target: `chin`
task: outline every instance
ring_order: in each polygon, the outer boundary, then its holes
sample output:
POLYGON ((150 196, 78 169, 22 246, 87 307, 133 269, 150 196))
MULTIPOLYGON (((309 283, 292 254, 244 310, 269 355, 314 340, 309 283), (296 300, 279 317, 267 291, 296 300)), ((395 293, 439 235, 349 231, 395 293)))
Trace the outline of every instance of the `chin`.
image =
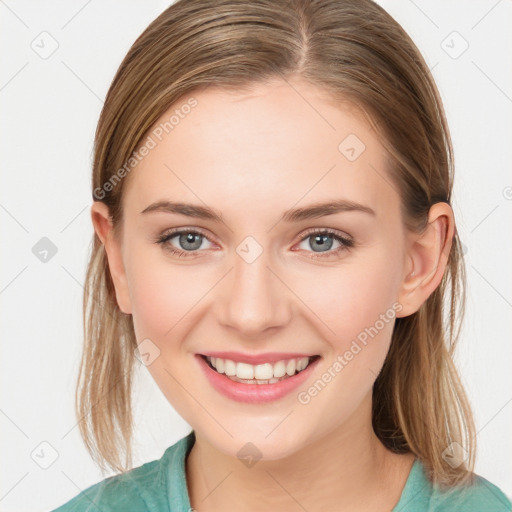
POLYGON ((233 437, 226 435, 216 439, 210 439, 210 443, 215 446, 215 448, 229 456, 235 458, 242 460, 265 460, 270 461, 284 459, 298 452, 307 445, 311 441, 305 433, 295 432, 291 432, 285 426, 286 419, 281 426, 275 429, 275 422, 273 427, 274 431, 271 429, 252 428, 244 424, 229 430, 233 437))

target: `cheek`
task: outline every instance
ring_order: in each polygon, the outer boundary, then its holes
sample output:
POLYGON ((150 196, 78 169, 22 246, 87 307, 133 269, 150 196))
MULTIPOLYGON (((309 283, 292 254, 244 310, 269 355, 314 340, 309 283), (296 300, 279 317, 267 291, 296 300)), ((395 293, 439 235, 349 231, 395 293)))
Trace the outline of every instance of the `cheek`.
POLYGON ((316 323, 322 331, 326 345, 325 360, 316 380, 298 391, 297 399, 303 410, 312 415, 321 415, 326 426, 340 424, 347 420, 370 394, 375 380, 383 365, 388 352, 396 316, 399 306, 394 300, 393 293, 395 282, 391 275, 382 271, 385 264, 369 266, 352 266, 349 271, 345 268, 333 274, 331 280, 325 280, 324 294, 317 288, 309 287, 310 293, 306 302, 322 321, 316 323))
POLYGON ((396 293, 396 280, 387 259, 379 256, 371 261, 355 260, 342 264, 337 268, 324 268, 314 273, 305 274, 294 282, 294 291, 304 304, 310 312, 310 319, 316 318, 316 323, 327 340, 331 340, 334 349, 343 349, 349 341, 366 328, 372 326, 384 315, 392 316, 389 311, 395 301, 396 293))
MULTIPOLYGON (((322 373, 322 379, 329 382, 317 403, 319 407, 326 407, 322 414, 334 421, 351 413, 371 390, 372 386, 384 363, 390 344, 396 316, 402 306, 396 301, 401 267, 396 263, 400 261, 399 244, 374 252, 366 258, 362 258, 332 274, 330 281, 324 280, 327 291, 323 297, 320 293, 315 293, 315 310, 321 312, 323 321, 333 330, 326 336, 333 353, 327 360, 322 373), (334 402, 345 405, 338 408, 329 408, 329 404, 334 402)), ((307 394, 303 400, 307 402, 311 398, 307 394)))
POLYGON ((130 253, 130 257, 127 263, 127 273, 132 312, 136 335, 139 341, 147 337, 154 338, 156 343, 161 343, 175 334, 178 325, 191 309, 201 298, 206 293, 208 280, 203 272, 194 271, 192 267, 173 264, 167 260, 164 251, 159 248, 142 248, 134 246, 130 253))
POLYGON ((354 411, 371 390, 374 382, 382 367, 390 345, 396 315, 401 306, 396 302, 397 278, 396 264, 398 256, 394 248, 368 253, 368 257, 348 260, 337 269, 329 268, 323 269, 313 281, 310 277, 301 281, 297 293, 314 315, 310 315, 326 343, 325 361, 319 377, 322 382, 314 383, 312 388, 300 390, 303 394, 298 396, 299 403, 307 405, 307 410, 318 409, 325 419, 333 424, 343 420, 354 411), (336 402, 340 407, 331 407, 336 402))
POLYGON ((181 341, 196 320, 194 308, 212 285, 206 277, 184 266, 170 264, 163 255, 155 255, 155 251, 145 251, 134 247, 127 270, 132 308, 132 315, 136 339, 139 344, 148 338, 153 343, 142 346, 150 353, 151 361, 146 368, 166 398, 185 420, 191 424, 198 423, 188 393, 183 393, 183 386, 189 388, 188 379, 188 367, 180 352, 183 347, 181 341))

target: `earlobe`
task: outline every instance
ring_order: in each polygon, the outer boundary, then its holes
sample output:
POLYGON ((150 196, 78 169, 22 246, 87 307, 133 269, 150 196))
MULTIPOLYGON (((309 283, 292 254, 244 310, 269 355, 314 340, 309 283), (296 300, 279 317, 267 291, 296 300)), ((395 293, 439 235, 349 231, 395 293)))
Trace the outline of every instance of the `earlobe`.
POLYGON ((131 305, 124 263, 122 257, 121 243, 113 235, 113 227, 108 206, 99 201, 95 201, 91 207, 91 217, 94 228, 97 235, 100 239, 104 246, 108 261, 108 265, 113 283, 115 288, 117 303, 121 311, 126 314, 131 314, 131 305))
POLYGON ((398 301, 402 304, 403 308, 397 317, 406 317, 416 312, 440 284, 445 271, 452 244, 455 228, 452 208, 446 203, 436 203, 430 209, 428 223, 423 233, 410 235, 408 250, 408 257, 409 263, 404 269, 404 276, 398 297, 398 301))

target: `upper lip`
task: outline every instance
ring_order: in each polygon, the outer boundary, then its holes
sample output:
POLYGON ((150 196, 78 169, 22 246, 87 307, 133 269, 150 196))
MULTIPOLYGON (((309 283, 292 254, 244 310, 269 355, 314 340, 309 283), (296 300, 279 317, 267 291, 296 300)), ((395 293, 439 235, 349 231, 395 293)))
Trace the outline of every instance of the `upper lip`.
POLYGON ((200 355, 224 359, 228 359, 237 362, 241 362, 253 365, 267 363, 274 363, 278 361, 307 357, 311 358, 317 356, 313 354, 276 352, 257 354, 248 354, 239 352, 227 351, 220 352, 220 351, 209 352, 201 353, 200 355))

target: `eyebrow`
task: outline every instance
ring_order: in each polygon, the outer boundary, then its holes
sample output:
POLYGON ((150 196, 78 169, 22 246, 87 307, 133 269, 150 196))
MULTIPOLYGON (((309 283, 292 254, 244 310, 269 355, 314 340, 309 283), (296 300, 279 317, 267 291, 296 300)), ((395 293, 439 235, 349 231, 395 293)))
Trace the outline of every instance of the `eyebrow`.
MULTIPOLYGON (((328 202, 315 203, 306 207, 291 209, 284 212, 280 220, 286 222, 299 222, 305 220, 312 219, 344 212, 360 212, 375 216, 377 215, 372 208, 349 200, 336 200, 328 202)), ((173 213, 191 217, 219 222, 223 222, 221 213, 209 207, 178 202, 166 201, 157 201, 144 209, 140 214, 147 214, 153 212, 173 213)))

